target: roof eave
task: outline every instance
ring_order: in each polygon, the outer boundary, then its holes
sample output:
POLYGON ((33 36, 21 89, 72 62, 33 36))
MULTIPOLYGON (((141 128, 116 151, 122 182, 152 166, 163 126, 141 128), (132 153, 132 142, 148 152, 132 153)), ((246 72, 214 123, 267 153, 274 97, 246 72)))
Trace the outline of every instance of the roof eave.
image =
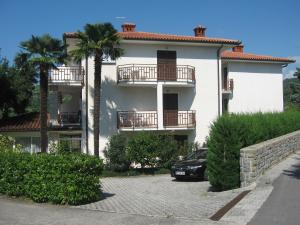
POLYGON ((229 61, 236 62, 251 62, 256 63, 254 62, 259 63, 271 63, 286 64, 295 63, 295 60, 288 60, 284 61, 276 60, 262 60, 264 59, 259 60, 251 59, 235 58, 225 57, 220 58, 224 61, 231 62, 229 61))

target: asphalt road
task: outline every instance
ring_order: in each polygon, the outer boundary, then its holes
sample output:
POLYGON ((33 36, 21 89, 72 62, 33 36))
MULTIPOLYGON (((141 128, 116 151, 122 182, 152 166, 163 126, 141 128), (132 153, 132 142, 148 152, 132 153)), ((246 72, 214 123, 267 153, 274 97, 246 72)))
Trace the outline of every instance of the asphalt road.
POLYGON ((263 205, 252 219, 247 225, 300 225, 300 157, 298 162, 290 167, 289 169, 283 171, 283 173, 277 178, 273 184, 274 188, 268 199, 264 203, 263 205))

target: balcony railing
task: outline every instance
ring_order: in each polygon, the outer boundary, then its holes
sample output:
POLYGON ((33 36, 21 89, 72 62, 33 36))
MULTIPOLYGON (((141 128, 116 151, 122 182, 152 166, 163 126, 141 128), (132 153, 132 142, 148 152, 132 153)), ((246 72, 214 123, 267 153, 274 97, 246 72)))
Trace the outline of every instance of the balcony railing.
POLYGON ((61 67, 57 67, 57 69, 51 69, 49 75, 49 82, 54 83, 83 83, 84 79, 84 69, 81 67, 77 66, 73 66, 67 67, 68 66, 63 66, 61 67))
MULTIPOLYGON (((151 128, 158 129, 157 111, 145 111, 141 112, 131 111, 119 111, 117 116, 118 118, 118 129, 140 129, 151 128)), ((195 111, 191 110, 185 111, 169 110, 165 110, 163 116, 163 124, 164 128, 194 128, 196 124, 195 115, 195 111)))
POLYGON ((118 114, 118 128, 128 128, 132 129, 141 128, 157 128, 158 125, 157 120, 157 115, 156 111, 134 112, 136 111, 119 111, 118 114))
POLYGON ((164 110, 164 114, 163 119, 164 127, 174 127, 187 128, 191 128, 195 127, 196 123, 195 115, 195 111, 193 110, 186 111, 168 110, 164 110))
POLYGON ((58 115, 58 123, 63 126, 66 125, 74 125, 78 124, 77 125, 81 123, 81 113, 77 112, 63 112, 58 115))
POLYGON ((233 79, 229 79, 226 83, 223 84, 223 92, 226 93, 231 93, 233 91, 234 87, 234 83, 233 79))
POLYGON ((125 65, 119 65, 117 68, 118 82, 147 82, 168 81, 172 81, 190 83, 195 83, 195 69, 193 66, 185 65, 169 65, 161 64, 163 65, 147 64, 129 64, 125 65))

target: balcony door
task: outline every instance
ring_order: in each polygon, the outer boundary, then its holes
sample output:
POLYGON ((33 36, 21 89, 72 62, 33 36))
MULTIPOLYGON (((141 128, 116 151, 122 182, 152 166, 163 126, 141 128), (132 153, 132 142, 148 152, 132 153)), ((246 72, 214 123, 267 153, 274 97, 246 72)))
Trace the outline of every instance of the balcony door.
POLYGON ((175 81, 177 80, 176 69, 176 60, 177 56, 176 55, 176 51, 168 51, 158 50, 157 53, 157 77, 158 81, 175 81))
POLYGON ((164 118, 164 126, 169 127, 179 126, 178 125, 178 94, 170 93, 165 93, 163 96, 163 100, 164 118))

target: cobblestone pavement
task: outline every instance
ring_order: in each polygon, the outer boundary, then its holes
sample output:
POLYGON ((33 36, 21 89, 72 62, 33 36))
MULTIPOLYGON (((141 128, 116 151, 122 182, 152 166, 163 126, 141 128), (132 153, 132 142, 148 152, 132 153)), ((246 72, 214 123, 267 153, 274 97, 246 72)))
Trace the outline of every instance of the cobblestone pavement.
POLYGON ((102 184, 102 190, 105 196, 105 199, 94 203, 78 206, 79 208, 86 209, 129 214, 145 215, 149 216, 170 217, 196 219, 204 219, 209 217, 240 193, 242 190, 237 190, 218 193, 216 192, 208 192, 210 186, 208 182, 186 181, 176 181, 168 175, 158 175, 156 176, 145 176, 125 178, 105 178, 101 180, 102 184))

